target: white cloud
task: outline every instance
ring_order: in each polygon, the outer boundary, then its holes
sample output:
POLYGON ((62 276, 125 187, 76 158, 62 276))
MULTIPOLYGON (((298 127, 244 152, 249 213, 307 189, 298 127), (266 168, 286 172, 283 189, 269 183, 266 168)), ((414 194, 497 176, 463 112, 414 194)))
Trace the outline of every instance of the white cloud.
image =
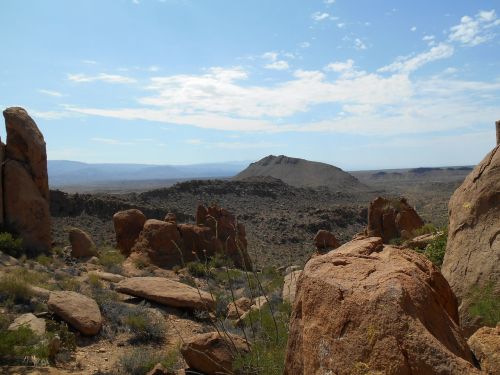
POLYGON ((185 143, 190 144, 198 145, 203 143, 204 142, 200 139, 189 139, 185 140, 185 143))
POLYGON ((495 10, 488 11, 480 11, 473 17, 467 16, 463 16, 460 21, 460 24, 450 27, 449 40, 451 41, 460 43, 465 46, 475 46, 486 42, 493 39, 495 36, 493 29, 500 26, 500 21, 497 17, 495 10))
POLYGON ((308 48, 312 45, 308 42, 303 42, 298 45, 302 48, 308 48))
POLYGON ((92 65, 96 65, 97 63, 97 61, 93 60, 83 60, 81 61, 85 64, 92 65))
POLYGON ((400 72, 409 73, 414 71, 418 69, 428 63, 434 61, 450 57, 454 54, 454 50, 453 46, 444 43, 440 43, 440 44, 432 48, 428 51, 418 54, 412 57, 400 57, 394 62, 388 65, 383 67, 378 70, 380 72, 400 72))
POLYGON ((324 0, 324 3, 329 5, 330 4, 334 4, 335 2, 335 0, 324 0))
POLYGON ((160 68, 157 66, 154 65, 150 66, 146 69, 151 72, 155 72, 159 71, 160 68))
POLYGON ((33 118, 38 119, 36 118, 40 118, 46 120, 57 120, 70 117, 74 117, 76 113, 72 113, 67 111, 41 111, 31 110, 30 112, 33 118))
POLYGON ((356 38, 354 41, 354 48, 359 50, 363 50, 367 49, 367 47, 363 41, 359 38, 356 38))
POLYGON ((344 28, 346 24, 344 23, 337 23, 337 27, 340 28, 344 28))
POLYGON ((412 27, 411 27, 410 31, 414 32, 418 29, 416 28, 418 27, 414 26, 412 27))
POLYGON ((108 138, 101 138, 95 137, 97 138, 91 138, 90 140, 94 142, 101 143, 109 145, 134 145, 134 143, 132 142, 121 141, 116 139, 108 138))
POLYGON ((289 69, 289 63, 283 60, 279 60, 277 61, 276 61, 266 65, 265 66, 266 69, 277 70, 285 70, 289 69))
POLYGON ((140 4, 140 1, 138 0, 132 0, 132 3, 135 4, 140 4))
POLYGON ((78 74, 68 74, 67 77, 70 81, 78 83, 82 83, 99 81, 109 83, 117 83, 121 84, 134 83, 137 81, 132 78, 120 75, 101 73, 95 76, 89 76, 83 73, 78 74))
POLYGON ((318 12, 320 11, 313 13, 311 16, 312 19, 317 22, 325 20, 329 18, 330 17, 329 13, 325 12, 318 12))
POLYGON ((63 95, 63 94, 57 91, 43 89, 39 89, 38 92, 49 96, 58 97, 62 97, 63 95))
POLYGON ((334 62, 329 64, 324 68, 326 71, 341 72, 349 71, 353 69, 354 64, 354 60, 350 59, 349 59, 344 62, 334 62))

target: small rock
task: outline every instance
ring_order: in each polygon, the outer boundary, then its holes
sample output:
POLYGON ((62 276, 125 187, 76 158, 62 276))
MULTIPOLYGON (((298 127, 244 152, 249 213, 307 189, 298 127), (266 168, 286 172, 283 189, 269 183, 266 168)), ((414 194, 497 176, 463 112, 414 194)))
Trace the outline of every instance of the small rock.
POLYGON ((283 300, 288 302, 292 305, 294 303, 298 280, 302 272, 301 270, 297 270, 287 274, 284 278, 284 283, 282 292, 282 296, 283 300))
POLYGON ((485 373, 493 375, 500 374, 500 324, 499 322, 495 328, 487 327, 483 327, 476 331, 468 340, 468 344, 477 359, 480 363, 481 368, 485 373))
POLYGON ((71 246, 71 256, 76 258, 89 257, 97 255, 97 252, 95 244, 90 235, 86 232, 78 228, 72 228, 69 232, 69 239, 71 246))
POLYGON ((15 319, 13 323, 12 322, 8 328, 8 330, 12 331, 16 330, 22 326, 25 326, 29 328, 38 335, 43 335, 46 331, 46 323, 44 319, 36 317, 33 313, 28 313, 20 316, 15 319))
POLYGON ((90 275, 95 275, 101 279, 107 281, 111 282, 116 283, 125 279, 125 277, 121 275, 117 274, 110 273, 106 272, 97 271, 93 271, 88 274, 90 275))

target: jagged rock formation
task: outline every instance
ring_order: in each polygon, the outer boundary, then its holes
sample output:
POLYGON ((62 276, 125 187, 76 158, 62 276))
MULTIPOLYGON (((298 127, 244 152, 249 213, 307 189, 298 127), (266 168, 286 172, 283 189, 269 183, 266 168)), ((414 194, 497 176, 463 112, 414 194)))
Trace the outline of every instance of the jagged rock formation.
POLYGON ((312 258, 306 265, 300 277, 291 318, 284 375, 331 374, 345 375, 355 373, 414 374, 479 374, 472 364, 472 355, 458 325, 457 301, 447 282, 436 267, 422 255, 412 250, 383 245, 382 239, 372 237, 352 241, 329 253, 312 258))
POLYGON ((252 164, 233 178, 235 180, 243 180, 258 177, 271 177, 279 179, 290 185, 300 187, 318 187, 325 186, 338 191, 360 190, 366 188, 356 178, 339 168, 325 163, 315 162, 297 158, 293 158, 282 155, 278 156, 270 155, 252 164))
MULTIPOLYGON (((41 252, 49 250, 51 245, 49 198, 46 145, 42 134, 33 120, 23 108, 14 107, 6 109, 3 113, 5 119, 7 135, 7 143, 4 156, 0 161, 2 165, 2 195, 3 225, 9 230, 19 235, 23 240, 23 244, 25 248, 34 252, 41 252)), ((2 157, 4 147, 2 144, 0 153, 2 157)))
POLYGON ((455 192, 449 202, 449 230, 447 246, 442 268, 443 273, 461 303, 460 308, 461 323, 469 332, 477 326, 469 315, 469 294, 472 287, 482 287, 492 282, 496 293, 500 293, 500 163, 500 145, 494 148, 475 168, 467 177, 463 183, 455 192))
POLYGON ((224 255, 230 258, 236 267, 251 269, 252 263, 247 251, 247 243, 244 225, 237 222, 235 217, 227 210, 213 206, 208 208, 201 205, 197 208, 196 225, 188 224, 177 224, 175 216, 170 213, 165 216, 166 221, 153 219, 142 221, 146 217, 138 210, 129 210, 116 213, 113 218, 118 246, 122 253, 136 259, 142 259, 161 267, 172 267, 184 264, 191 261, 202 260, 220 254, 224 255))
POLYGON ((365 233, 368 237, 381 237, 385 243, 389 243, 391 239, 400 238, 409 239, 415 230, 423 226, 425 224, 413 207, 410 206, 405 198, 401 198, 397 200, 390 200, 382 197, 378 197, 370 203, 368 211, 368 224, 365 233))

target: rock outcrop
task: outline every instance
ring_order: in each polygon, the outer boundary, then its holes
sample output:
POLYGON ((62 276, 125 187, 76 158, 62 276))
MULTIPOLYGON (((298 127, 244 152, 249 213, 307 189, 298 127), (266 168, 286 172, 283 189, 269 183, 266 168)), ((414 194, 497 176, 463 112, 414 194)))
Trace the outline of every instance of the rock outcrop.
POLYGON ((197 208, 196 224, 178 224, 175 215, 171 213, 167 214, 164 221, 153 219, 147 220, 141 211, 135 209, 118 212, 113 216, 118 247, 124 255, 142 259, 155 265, 169 268, 183 265, 188 262, 199 260, 203 261, 218 254, 229 257, 236 267, 251 269, 252 265, 247 249, 246 233, 243 224, 237 222, 235 216, 224 209, 213 206, 207 208, 201 205, 197 208))
POLYGON ((90 235, 86 232, 78 228, 71 228, 69 232, 69 240, 71 247, 71 256, 77 258, 87 257, 91 257, 97 255, 97 252, 95 244, 90 235))
POLYGON ((23 244, 26 249, 36 253, 47 251, 51 246, 51 235, 49 201, 49 193, 47 167, 46 145, 42 134, 33 120, 24 109, 17 107, 7 108, 3 113, 6 125, 7 137, 4 159, 0 160, 3 164, 2 194, 3 221, 6 228, 20 236, 23 240, 23 244))
POLYGON ((478 330, 469 338, 468 343, 477 360, 479 361, 481 369, 484 372, 491 375, 496 375, 500 374, 500 323, 498 323, 496 328, 488 327, 483 327, 478 330))
POLYGON ((330 373, 339 375, 356 373, 413 374, 479 374, 472 364, 472 355, 458 325, 457 302, 448 284, 437 268, 421 254, 411 250, 382 245, 382 239, 371 237, 349 242, 335 251, 312 258, 306 265, 300 278, 290 324, 290 331, 286 356, 285 375, 330 373))
POLYGON ((139 209, 128 209, 130 210, 119 211, 113 215, 113 221, 116 237, 117 247, 123 255, 127 256, 130 255, 131 250, 138 238, 140 233, 142 230, 146 221, 146 217, 139 209))
POLYGON ((209 293, 197 289, 179 282, 160 277, 133 277, 121 281, 116 284, 115 290, 119 292, 159 303, 167 306, 186 309, 203 311, 210 310, 214 310, 215 306, 215 302, 209 293))
POLYGON ((46 323, 44 319, 36 317, 33 313, 26 313, 18 317, 9 325, 8 330, 16 330, 21 327, 27 327, 31 329, 34 333, 41 336, 41 335, 45 334, 46 330, 46 323))
POLYGON ((314 244, 318 251, 323 251, 323 252, 334 249, 340 246, 340 244, 334 234, 326 230, 319 230, 316 234, 313 240, 314 244))
POLYGON ((50 311, 68 323, 83 334, 89 336, 96 335, 102 327, 102 317, 97 303, 92 299, 79 293, 71 291, 58 291, 56 292, 51 292, 47 304, 50 311))
POLYGON ((246 297, 242 297, 227 305, 227 313, 226 317, 227 319, 236 320, 240 318, 242 316, 249 311, 252 305, 252 301, 248 298, 246 297))
POLYGON ((449 212, 449 228, 447 246, 442 268, 443 273, 461 304, 459 309, 462 324, 471 334, 476 327, 469 313, 470 300, 469 295, 473 287, 482 287, 492 283, 496 292, 500 294, 500 146, 496 146, 473 170, 451 197, 448 208, 449 212))
POLYGON ((293 306, 295 299, 297 284, 300 276, 303 270, 297 270, 291 272, 284 277, 284 283, 282 293, 282 300, 289 302, 293 306))
POLYGON ((233 362, 237 355, 249 352, 249 344, 242 338, 232 334, 228 334, 223 337, 217 332, 210 332, 196 335, 186 340, 181 348, 181 353, 189 367, 206 375, 229 374, 233 374, 233 362))
POLYGON ((367 237, 381 237, 385 243, 389 243, 391 239, 399 238, 408 239, 412 236, 415 230, 422 227, 424 223, 413 207, 410 206, 405 198, 390 200, 382 197, 378 197, 370 203, 368 211, 368 225, 365 232, 367 237))

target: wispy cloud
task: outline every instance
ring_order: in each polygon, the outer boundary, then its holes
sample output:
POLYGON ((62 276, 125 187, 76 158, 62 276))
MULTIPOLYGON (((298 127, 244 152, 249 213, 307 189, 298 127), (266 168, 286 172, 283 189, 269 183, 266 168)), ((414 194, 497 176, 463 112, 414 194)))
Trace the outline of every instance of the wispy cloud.
POLYGON ((85 64, 92 65, 96 65, 97 63, 97 61, 93 60, 83 60, 81 61, 85 64))
POLYGON ((410 29, 410 31, 414 32, 418 29, 417 28, 416 26, 412 26, 410 29))
POLYGON ((312 45, 308 42, 303 42, 298 45, 302 48, 308 48, 312 45))
POLYGON ((479 11, 474 17, 464 16, 461 19, 460 24, 454 26, 450 28, 449 40, 453 42, 458 42, 465 46, 475 46, 486 42, 493 39, 495 35, 494 29, 500 25, 500 21, 497 17, 495 10, 488 11, 479 11))
POLYGON ((132 145, 136 144, 134 142, 122 141, 117 139, 107 138, 102 138, 94 137, 96 138, 91 138, 91 141, 99 143, 101 143, 109 145, 116 145, 125 146, 132 145))
POLYGON ((39 89, 38 92, 43 94, 46 95, 54 97, 62 97, 63 95, 63 94, 57 91, 43 89, 39 89))
POLYGON ((354 41, 354 48, 359 50, 363 50, 367 49, 367 47, 365 43, 359 38, 356 38, 354 41))
POLYGON ((124 84, 135 83, 136 81, 135 79, 127 76, 111 74, 101 73, 97 75, 91 76, 87 75, 83 73, 77 74, 68 74, 67 77, 70 81, 78 83, 83 83, 100 81, 101 82, 120 84, 124 84))
POLYGON ((447 58, 452 56, 454 52, 453 46, 444 43, 440 43, 439 45, 433 47, 428 51, 418 54, 412 57, 400 57, 394 62, 386 66, 379 69, 378 72, 400 72, 409 73, 414 71, 418 69, 428 63, 434 61, 447 58))
POLYGON ((318 22, 329 19, 330 18, 330 14, 326 12, 321 12, 317 11, 312 14, 311 17, 314 21, 318 22))
MULTIPOLYGON (((263 66, 267 69, 276 70, 285 70, 289 69, 289 64, 287 61, 278 59, 279 54, 277 52, 271 51, 263 54, 261 57, 266 60, 270 62, 263 66)), ((287 54, 289 58, 293 57, 293 55, 287 54)))
POLYGON ((257 149, 264 148, 266 149, 274 147, 281 147, 282 145, 277 143, 264 141, 252 142, 230 141, 232 142, 214 142, 206 141, 199 139, 186 139, 185 143, 192 145, 202 146, 206 148, 214 148, 235 150, 244 149, 257 149))

